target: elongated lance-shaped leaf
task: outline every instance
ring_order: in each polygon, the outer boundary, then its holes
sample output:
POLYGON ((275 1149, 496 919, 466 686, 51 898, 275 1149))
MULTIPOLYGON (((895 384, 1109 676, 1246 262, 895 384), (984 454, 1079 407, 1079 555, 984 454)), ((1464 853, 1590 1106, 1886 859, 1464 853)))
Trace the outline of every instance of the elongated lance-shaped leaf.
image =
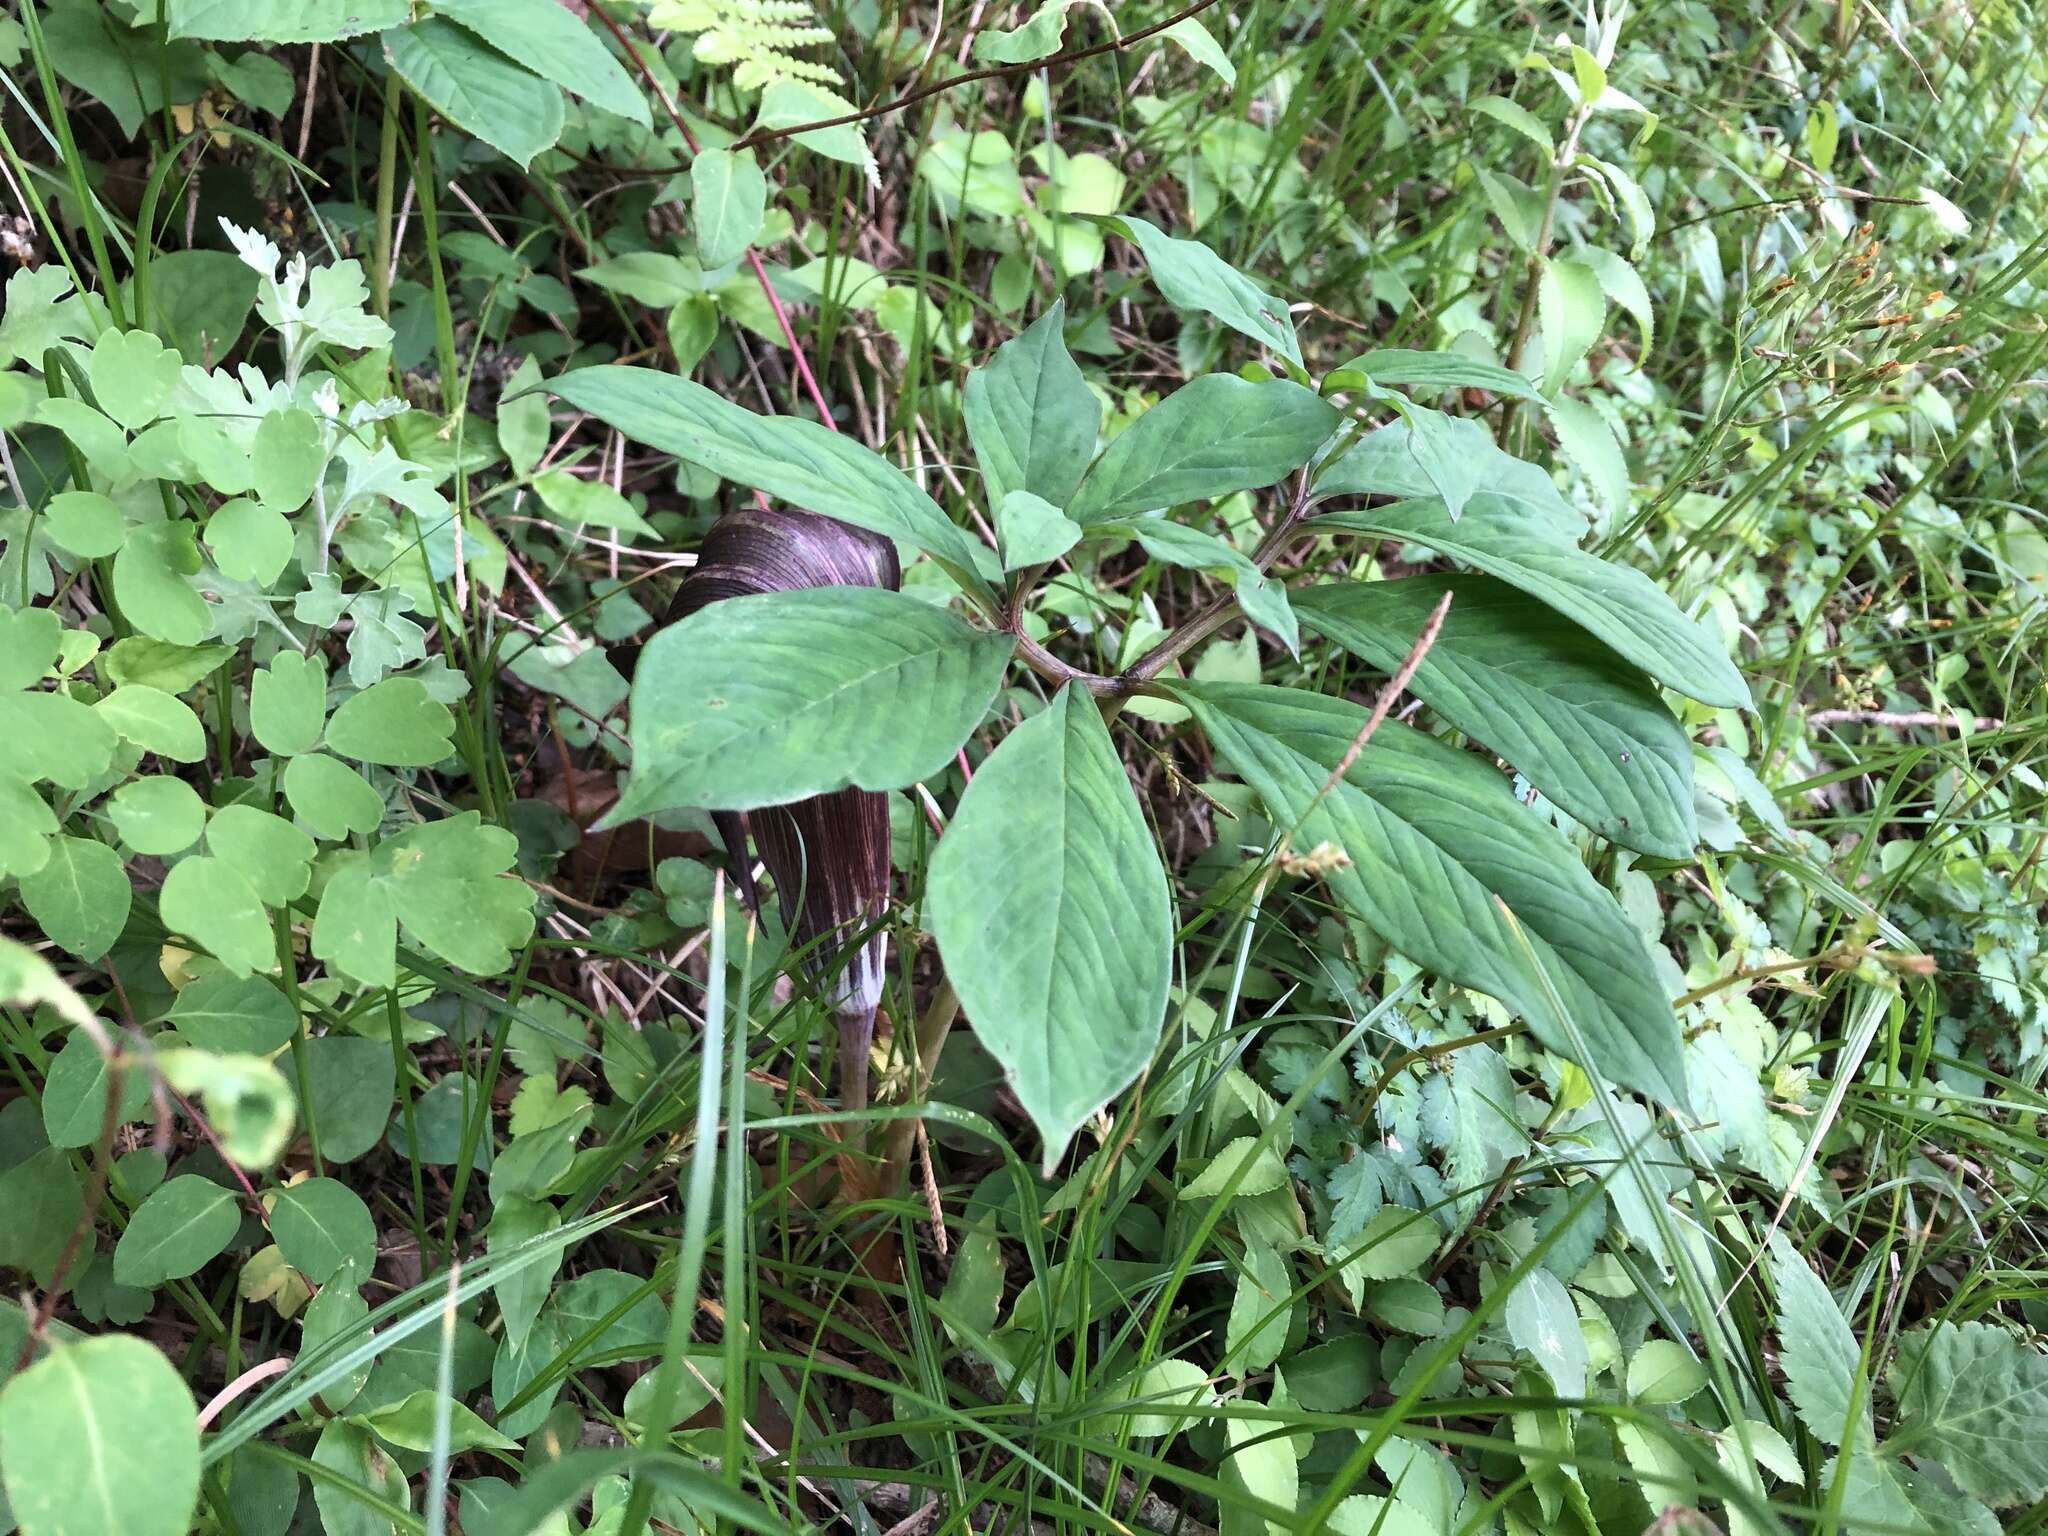
POLYGON ((1572 1034, 1550 997, 1561 999, 1605 1076, 1671 1105, 1687 1103, 1680 1031, 1643 941, 1615 898, 1592 879, 1567 841, 1516 800, 1505 777, 1481 760, 1406 726, 1385 722, 1340 778, 1330 783, 1368 718, 1364 707, 1302 691, 1268 686, 1175 683, 1169 690, 1190 709, 1221 757, 1258 792, 1277 824, 1292 829, 1297 850, 1331 844, 1349 857, 1325 874, 1333 893, 1398 950, 1426 969, 1501 1000, 1521 1013, 1546 1047, 1573 1056, 1572 1034))
POLYGON ((792 416, 760 416, 691 381, 652 369, 609 364, 573 370, 548 384, 551 392, 637 441, 704 467, 725 479, 924 550, 969 594, 992 612, 996 603, 982 567, 994 568, 993 553, 978 545, 900 470, 859 443, 820 424, 792 416))
POLYGON ((931 862, 928 890, 932 925, 947 972, 980 1041, 1001 1064, 1044 1140, 1048 1168, 1087 1118, 1130 1084, 1150 1060, 1163 1024, 1173 939, 1168 885, 1154 840, 1092 697, 1069 684, 1046 709, 1013 731, 977 772, 931 862))

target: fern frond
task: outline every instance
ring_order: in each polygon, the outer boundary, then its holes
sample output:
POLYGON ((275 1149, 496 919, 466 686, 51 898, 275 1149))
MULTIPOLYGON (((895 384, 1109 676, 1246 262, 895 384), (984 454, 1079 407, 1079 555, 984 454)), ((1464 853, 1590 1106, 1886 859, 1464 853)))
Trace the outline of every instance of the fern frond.
POLYGON ((830 30, 816 24, 816 12, 808 0, 657 0, 648 19, 655 25, 698 35, 692 51, 699 62, 735 66, 733 80, 738 89, 751 90, 778 80, 797 80, 832 88, 842 84, 836 69, 798 54, 798 50, 832 42, 830 30))

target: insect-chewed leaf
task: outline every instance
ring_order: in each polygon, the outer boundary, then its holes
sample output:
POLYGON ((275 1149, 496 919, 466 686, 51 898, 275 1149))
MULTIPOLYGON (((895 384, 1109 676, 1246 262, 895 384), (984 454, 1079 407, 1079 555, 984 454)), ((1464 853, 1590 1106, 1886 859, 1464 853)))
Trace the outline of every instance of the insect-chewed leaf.
POLYGON ((740 811, 785 803, 852 785, 871 790, 899 789, 939 771, 982 720, 1014 645, 1010 637, 977 630, 956 615, 913 597, 872 588, 836 587, 740 596, 702 609, 650 641, 636 672, 631 724, 636 773, 606 825, 677 807, 740 811))
POLYGON ((1045 1141, 1047 1163, 1056 1160, 1077 1128, 1143 1070, 1159 1039, 1171 966, 1172 930, 1167 880, 1150 832, 1093 699, 1069 684, 1046 710, 1013 731, 976 774, 932 860, 928 889, 932 924, 946 969, 978 1037, 1003 1066, 1045 1141))

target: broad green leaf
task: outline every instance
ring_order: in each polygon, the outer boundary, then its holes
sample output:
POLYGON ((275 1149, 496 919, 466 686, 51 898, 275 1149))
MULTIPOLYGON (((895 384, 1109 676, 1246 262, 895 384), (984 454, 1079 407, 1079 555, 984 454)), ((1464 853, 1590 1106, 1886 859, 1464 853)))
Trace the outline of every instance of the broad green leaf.
POLYGON ((1139 245, 1161 294, 1176 307, 1204 312, 1227 326, 1282 354, 1299 368, 1303 359, 1286 304, 1268 294, 1199 241, 1172 237, 1137 215, 1126 214, 1098 220, 1139 245))
POLYGON ((1095 0, 1041 0, 1039 6, 1025 22, 1013 29, 983 28, 975 34, 972 53, 977 60, 997 64, 1021 64, 1058 53, 1067 18, 1067 12, 1077 4, 1091 3, 1095 0))
POLYGON ((196 645, 207 639, 212 630, 212 614, 205 600, 186 578, 199 574, 202 564, 191 523, 179 518, 130 529, 113 562, 113 591, 126 619, 147 636, 177 645, 196 645))
POLYGON ((1520 134, 1540 149, 1546 158, 1554 157, 1555 146, 1549 129, 1525 107, 1499 95, 1485 95, 1471 101, 1468 106, 1471 111, 1490 118, 1520 134))
POLYGON ((532 935, 534 891, 520 879, 506 877, 517 857, 517 839, 506 829, 483 824, 479 813, 472 811, 421 825, 381 841, 367 858, 343 854, 328 878, 313 927, 313 954, 365 985, 395 986, 396 926, 402 922, 408 937, 451 964, 480 975, 496 974, 511 965, 512 952, 532 935))
MULTIPOLYGON (((516 1345, 522 1344, 551 1291, 563 1254, 559 1247, 550 1257, 492 1282, 504 1324, 505 1336, 516 1345)), ((535 1240, 561 1227, 560 1214, 549 1204, 520 1197, 494 1195, 494 1207, 489 1229, 489 1249, 496 1256, 535 1240)))
POLYGON ((390 677, 342 702, 327 725, 327 745, 337 756, 385 766, 426 767, 443 760, 452 751, 453 714, 446 705, 431 696, 421 681, 411 677, 390 677))
POLYGON ((1641 332, 1642 352, 1637 365, 1647 361, 1654 343, 1654 308, 1643 280, 1634 267, 1621 256, 1599 247, 1582 246, 1574 249, 1573 256, 1593 271, 1608 299, 1624 308, 1637 323, 1641 332))
POLYGON ((382 796, 353 768, 324 753, 309 753, 291 758, 284 771, 283 790, 294 814, 319 838, 325 841, 341 841, 353 832, 367 834, 376 832, 386 810, 382 796))
MULTIPOLYGON (((1564 527, 1537 523, 1530 502, 1486 490, 1473 496, 1462 517, 1453 523, 1438 501, 1418 499, 1358 510, 1321 513, 1309 526, 1324 529, 1339 528, 1422 544, 1521 589, 1582 626, 1623 657, 1673 689, 1715 705, 1749 708, 1749 690, 1715 635, 1683 613, 1652 580, 1640 572, 1579 550, 1564 527)), ((1353 483, 1343 490, 1371 490, 1353 483)))
POLYGON ((118 740, 112 725, 94 710, 61 692, 0 693, 0 771, 29 783, 46 779, 66 789, 83 790, 110 767, 118 740))
POLYGON ((909 477, 849 437, 798 417, 762 417, 695 383, 652 369, 617 364, 577 369, 551 382, 551 392, 637 441, 703 467, 725 479, 925 550, 968 592, 992 608, 994 599, 979 570, 987 556, 909 477))
POLYGON ((601 481, 583 478, 558 470, 550 470, 535 477, 533 486, 547 512, 558 521, 572 528, 586 525, 621 530, 649 538, 657 537, 655 531, 625 497, 601 481))
POLYGON ((39 1285, 51 1284, 57 1263, 84 1213, 84 1199, 67 1150, 46 1146, 0 1174, 0 1208, 6 1211, 8 1220, 0 1225, 0 1265, 28 1274, 39 1285))
POLYGON ((1058 300, 1031 326, 999 347, 987 364, 968 373, 962 396, 963 417, 984 479, 988 502, 999 509, 1011 492, 1027 491, 1064 510, 1094 454, 1102 408, 1064 344, 1064 302, 1058 300))
POLYGON ((1337 372, 1360 372, 1377 385, 1443 390, 1481 389, 1509 398, 1538 400, 1542 398, 1523 374, 1453 352, 1382 349, 1360 355, 1343 365, 1337 372))
POLYGON ((1245 615, 1277 637, 1292 655, 1299 652, 1299 628, 1284 584, 1263 572, 1228 540, 1165 517, 1151 517, 1128 522, 1098 525, 1095 531, 1124 534, 1136 539, 1152 558, 1176 566, 1220 573, 1230 579, 1245 615))
POLYGON ((180 1175, 161 1185, 136 1208, 114 1251, 114 1275, 121 1284, 149 1288, 193 1274, 225 1250, 241 1226, 235 1196, 225 1187, 195 1175, 180 1175))
POLYGON ((760 235, 766 211, 767 183, 751 151, 732 151, 708 147, 699 151, 690 165, 693 224, 698 258, 706 269, 717 269, 737 260, 760 235))
POLYGON ((270 1212, 270 1230, 285 1258, 313 1284, 322 1285, 351 1264, 358 1274, 369 1275, 376 1256, 376 1225, 362 1199, 349 1186, 331 1178, 315 1178, 292 1184, 279 1192, 270 1212))
POLYGON ((125 929, 134 894, 120 856, 106 844, 90 839, 59 835, 48 840, 48 858, 40 869, 19 879, 18 890, 23 904, 45 936, 81 961, 92 962, 101 958, 125 929))
POLYGON ((178 382, 182 359, 155 336, 145 331, 109 330, 94 344, 88 372, 99 409, 122 426, 134 432, 149 424, 162 412, 178 382))
POLYGON ((1859 1344, 1829 1290, 1782 1233, 1773 1233, 1770 1243, 1772 1280, 1776 1298, 1780 1354, 1788 1394, 1807 1429, 1826 1445, 1868 1444, 1872 1437, 1869 1397, 1861 1382, 1859 1344))
POLYGON ((1093 524, 1272 485, 1303 466, 1334 432, 1342 419, 1336 409, 1309 389, 1280 378, 1253 382, 1230 374, 1209 374, 1194 379, 1150 409, 1112 441, 1086 475, 1067 509, 1082 524, 1093 524))
MULTIPOLYGON (((178 349, 185 363, 201 367, 217 364, 239 338, 256 300, 259 276, 230 251, 204 249, 158 250, 151 262, 151 322, 155 330, 178 349)), ((242 65, 254 60, 272 63, 268 56, 252 49, 241 56, 242 65)), ((287 93, 298 89, 288 71, 283 71, 287 93)), ((355 4, 350 8, 359 14, 369 7, 355 4)), ((304 7, 292 6, 294 14, 303 14, 304 7)), ((208 62, 221 59, 221 54, 212 53, 208 62)))
POLYGON ((394 1536, 395 1528, 388 1517, 351 1495, 350 1484, 401 1508, 409 1508, 410 1496, 406 1475, 365 1429, 343 1419, 333 1419, 322 1429, 310 1459, 340 1480, 310 1478, 314 1500, 325 1536, 394 1536))
POLYGON ((195 940, 237 975, 270 971, 278 964, 270 919, 254 885, 244 871, 226 859, 209 855, 191 855, 179 861, 168 873, 158 895, 159 912, 166 928, 195 940))
POLYGON ((1444 1325, 1444 1298, 1435 1286, 1416 1276, 1398 1276, 1392 1280, 1383 1280, 1366 1294, 1366 1315, 1381 1327, 1388 1327, 1397 1333, 1410 1333, 1422 1339, 1436 1335, 1444 1325))
POLYGON ((0 1473, 12 1515, 26 1536, 184 1536, 195 1513, 200 1479, 199 1438, 195 1400, 177 1370, 158 1348, 131 1335, 112 1334, 63 1345, 12 1379, 0 1393, 0 1473))
MULTIPOLYGON (((809 81, 784 78, 770 81, 762 91, 755 124, 755 130, 777 130, 853 114, 860 110, 846 99, 809 81)), ((866 145, 861 124, 855 122, 793 134, 792 140, 819 154, 872 171, 875 160, 866 145)))
POLYGON ((99 658, 98 669, 106 680, 116 685, 141 683, 174 695, 182 694, 235 653, 230 647, 219 645, 184 646, 133 635, 114 644, 99 658))
POLYGON ((1589 1356, 1577 1312, 1562 1282, 1541 1266, 1524 1275, 1508 1295, 1504 1314, 1510 1338, 1517 1347, 1530 1353, 1546 1373, 1559 1396, 1570 1398, 1585 1396, 1589 1356))
POLYGON ((531 474, 541 459, 551 437, 551 420, 545 395, 536 390, 542 378, 538 362, 530 356, 524 358, 506 383, 500 402, 495 423, 499 441, 515 474, 523 476, 531 474))
POLYGON ((302 655, 286 649, 252 674, 249 713, 250 728, 257 741, 268 751, 284 758, 310 751, 319 740, 326 717, 327 678, 324 662, 318 654, 302 655))
POLYGON ((49 861, 49 838, 59 830, 58 818, 44 797, 22 779, 0 773, 0 877, 22 877, 34 874, 49 861))
POLYGON ((1237 1373, 1270 1368, 1283 1350, 1290 1327, 1292 1276, 1283 1251, 1269 1244, 1253 1243, 1246 1245, 1243 1267, 1238 1270, 1226 1325, 1224 1365, 1237 1373))
POLYGON ((431 1389, 422 1389, 397 1402, 354 1416, 354 1421, 391 1445, 418 1452, 432 1451, 437 1441, 437 1423, 445 1417, 447 1429, 443 1442, 453 1454, 481 1447, 501 1451, 518 1451, 518 1443, 496 1432, 469 1407, 431 1389))
POLYGON ((72 490, 53 496, 44 511, 50 536, 71 553, 87 558, 98 559, 114 554, 120 547, 126 531, 125 519, 119 509, 108 497, 94 491, 72 490))
POLYGON ((265 907, 280 908, 304 895, 310 883, 310 865, 316 849, 310 837, 283 818, 241 802, 215 812, 207 827, 207 850, 240 870, 265 907))
POLYGON ((1906 1336, 1890 1378, 1897 1390, 1900 1419, 1884 1450, 1936 1459, 1961 1488, 1997 1509, 2037 1502, 2048 1492, 2048 1356, 2000 1327, 1985 1323, 1938 1322, 1925 1332, 1906 1336))
POLYGON ((744 810, 790 802, 852 785, 871 790, 901 789, 939 772, 981 722, 1001 680, 1013 643, 1009 636, 976 630, 955 614, 912 596, 877 588, 833 587, 739 596, 708 606, 654 637, 637 669, 631 716, 635 772, 621 801, 600 825, 613 825, 666 808, 744 810))
POLYGON ((395 26, 406 21, 410 13, 409 0, 167 0, 171 37, 278 43, 331 42, 395 26))
POLYGON ((216 1052, 266 1054, 283 1048, 297 1031, 300 1021, 289 1000, 276 985, 262 978, 216 974, 197 978, 180 990, 169 1017, 181 1037, 195 1046, 216 1052))
POLYGON ((1666 857, 1687 858, 1697 840, 1691 747, 1684 730, 1646 678, 1592 636, 1504 582, 1482 575, 1426 575, 1388 582, 1323 584, 1292 593, 1295 609, 1305 623, 1388 675, 1402 663, 1444 592, 1453 598, 1435 643, 1413 676, 1410 689, 1458 731, 1490 747, 1583 824, 1623 846, 1666 857))
POLYGON ((459 128, 501 151, 523 170, 557 141, 564 125, 564 112, 558 88, 518 65, 447 20, 429 16, 381 34, 386 61, 422 98, 459 128))
POLYGON ((1328 1529, 1332 1536, 1436 1536, 1445 1528, 1432 1523, 1418 1511, 1400 1499, 1386 1499, 1375 1494, 1347 1495, 1332 1512, 1328 1529))
POLYGON ((299 407, 270 411, 259 424, 254 437, 251 465, 255 492, 262 504, 280 514, 294 514, 308 503, 327 460, 322 425, 312 413, 299 407))
MULTIPOLYGON (((98 1140, 108 1105, 109 1070, 104 1052, 87 1031, 79 1027, 67 1033, 62 1047, 51 1059, 45 1075, 42 1110, 43 1126, 52 1146, 68 1149, 89 1146, 98 1140)), ((125 1124, 143 1113, 149 1103, 149 1072, 132 1064, 122 1074, 118 1119, 125 1124)))
MULTIPOLYGON (((44 608, 18 609, 0 606, 0 694, 30 688, 43 678, 59 657, 64 632, 61 620, 54 611, 44 608)), ((70 495, 93 493, 64 493, 70 495)))
POLYGON ((996 1057, 1045 1140, 1045 1164, 1050 1167, 1085 1120, 1131 1083, 1153 1055, 1163 1020, 1173 943, 1170 893, 1152 836, 1093 698, 1070 684, 1040 713, 1013 731, 978 770, 932 860, 928 888, 931 921, 946 970, 981 1043, 996 1057))
POLYGON ((1288 1182, 1287 1169, 1278 1152, 1257 1137, 1247 1135, 1235 1138, 1220 1149, 1197 1176, 1179 1189, 1177 1199, 1214 1198, 1229 1190, 1233 1196, 1247 1198, 1281 1188, 1288 1182))
POLYGON ((184 1095, 203 1100, 225 1157, 247 1168, 262 1168, 278 1161, 290 1140, 296 1119, 297 1099, 278 1067, 265 1057, 247 1054, 220 1054, 194 1048, 159 1051, 158 1062, 168 1083, 184 1095))
POLYGON ((144 751, 175 762, 195 763, 205 756, 206 743, 203 728, 191 708, 174 697, 146 684, 118 686, 92 707, 120 736, 144 751))
POLYGON ((1124 1384, 1118 1399, 1143 1406, 1143 1411, 1130 1414, 1123 1422, 1130 1437, 1138 1439, 1153 1439, 1176 1432, 1206 1417, 1201 1410, 1216 1399, 1206 1371, 1194 1360, 1173 1358, 1158 1360, 1124 1384))
POLYGON ((1708 1374, 1705 1364, 1683 1345, 1670 1340, 1652 1339, 1643 1343, 1629 1362, 1626 1384, 1630 1397, 1639 1403, 1654 1404, 1682 1403, 1696 1394, 1706 1385, 1708 1374))
POLYGON ((995 520, 1005 572, 1050 563, 1071 549, 1080 539, 1084 531, 1045 499, 1027 490, 1012 490, 995 507, 995 520))
POLYGON ((1259 686, 1175 683, 1169 691, 1189 706, 1220 756, 1255 789, 1299 851, 1331 844, 1349 857, 1325 876, 1336 897, 1398 950, 1426 969, 1501 1000, 1523 1015, 1544 1045, 1575 1059, 1574 1027, 1606 1077, 1670 1105, 1686 1102, 1679 1027, 1642 940, 1615 899, 1592 880, 1568 842, 1514 797, 1507 779, 1484 762, 1406 726, 1385 722, 1342 778, 1322 792, 1366 724, 1363 706, 1295 690, 1259 686), (1567 1011, 1572 1029, 1551 1003, 1552 989, 1567 1011))
POLYGON ((303 1048, 311 1103, 305 1117, 313 1128, 322 1156, 331 1163, 346 1163, 374 1148, 384 1131, 395 1097, 395 1069, 389 1041, 329 1035, 308 1040, 303 1048))
POLYGON ((652 308, 668 308, 701 293, 703 285, 702 274, 696 263, 663 251, 631 251, 576 272, 579 278, 624 295, 652 308))
POLYGON ((1236 84, 1236 69, 1224 51, 1199 20, 1189 15, 1167 27, 1162 35, 1182 48, 1190 57, 1216 74, 1228 88, 1236 84))
POLYGON ((651 121, 645 98, 633 79, 584 23, 555 0, 436 0, 435 12, 458 23, 513 60, 590 103, 647 128, 651 121))
POLYGON ((279 511, 250 497, 237 497, 221 504, 208 519, 202 537, 221 572, 233 579, 267 587, 279 578, 292 556, 293 536, 292 524, 279 511))
POLYGON ((1600 504, 1617 519, 1626 516, 1630 503, 1630 474, 1622 447, 1611 424, 1593 405, 1581 400, 1565 397, 1550 403, 1548 411, 1562 450, 1585 479, 1600 504))
POLYGON ((1578 362, 1599 339, 1605 326, 1606 300, 1597 275, 1583 263, 1564 257, 1546 261, 1538 285, 1538 312, 1545 353, 1544 393, 1554 395, 1578 362))

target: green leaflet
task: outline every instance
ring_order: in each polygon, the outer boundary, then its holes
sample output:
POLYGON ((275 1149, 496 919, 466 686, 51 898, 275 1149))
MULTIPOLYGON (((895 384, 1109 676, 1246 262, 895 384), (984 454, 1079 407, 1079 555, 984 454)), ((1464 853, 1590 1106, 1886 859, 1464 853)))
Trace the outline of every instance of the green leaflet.
POLYGON ((1860 1346, 1830 1292, 1782 1233, 1773 1233, 1770 1243, 1772 1283, 1776 1293, 1781 1356, 1788 1393, 1805 1427, 1826 1445, 1869 1444, 1872 1434, 1868 1397, 1860 1375, 1860 1346))
POLYGON ((1291 828, 1294 848, 1307 852, 1328 841, 1351 859, 1327 875, 1334 893, 1399 951, 1431 971, 1495 997, 1521 1012, 1544 1045, 1577 1059, 1568 1030, 1531 966, 1526 942, 1604 1076, 1668 1104, 1687 1102, 1679 1028, 1641 939, 1615 899, 1594 881, 1565 841, 1515 800, 1506 779, 1480 760, 1406 727, 1385 722, 1343 779, 1323 795, 1323 787, 1362 729, 1367 711, 1348 702, 1274 686, 1175 683, 1168 691, 1191 709, 1223 760, 1257 790, 1277 824, 1291 828))
POLYGON ((1901 1422, 1884 1446, 1885 1453, 1934 1457, 1964 1490, 1999 1508, 2035 1502, 2048 1493, 2048 1358, 2001 1328, 1989 1324, 1941 1322, 1905 1340, 1890 1379, 1897 1391, 1901 1422))
POLYGON ((904 474, 859 443, 820 424, 788 416, 762 417, 695 383, 655 370, 621 364, 574 369, 548 385, 558 397, 642 443, 793 504, 877 532, 928 552, 964 590, 993 610, 994 598, 980 568, 990 557, 904 474))
POLYGON ((171 37, 282 43, 330 42, 404 23, 410 14, 409 0, 168 0, 167 11, 171 37))
POLYGON ((1295 610, 1305 623, 1385 673, 1398 668, 1444 592, 1454 594, 1436 641, 1415 674, 1410 689, 1457 730, 1493 749, 1579 821, 1622 846, 1665 857, 1686 858, 1697 841, 1691 747, 1684 731, 1645 676, 1592 636, 1506 583, 1485 575, 1427 575, 1388 582, 1323 584, 1293 593, 1295 610))
POLYGON ((743 595, 709 606, 665 630, 647 646, 633 690, 632 737, 637 772, 604 826, 678 806, 735 811, 786 803, 851 785, 870 790, 900 789, 939 772, 982 720, 999 686, 1014 642, 1009 636, 977 630, 955 614, 912 596, 877 588, 834 587, 743 595))
POLYGON ((1172 237, 1137 215, 1125 214, 1097 220, 1139 245, 1161 294, 1178 308, 1198 310, 1279 353, 1300 368, 1302 356, 1286 304, 1266 292, 1199 241, 1172 237))
POLYGON ((981 1043, 998 1059, 1045 1141, 1045 1163, 1050 1167, 1085 1120, 1136 1078, 1154 1053, 1163 1020, 1174 940, 1168 886, 1154 841, 1094 701, 1086 692, 1069 684, 1046 709, 1012 732, 978 770, 932 860, 927 890, 931 921, 945 967, 981 1043))
POLYGON ((114 1276, 122 1284, 148 1288, 192 1274, 216 1257, 232 1242, 240 1226, 240 1215, 232 1192, 197 1175, 181 1175, 159 1186, 136 1209, 114 1250, 114 1276))
POLYGON ((988 363, 968 374, 963 390, 962 411, 991 506, 1001 507, 1010 492, 1027 491, 1058 509, 1066 507, 1094 454, 1102 407, 1066 347, 1062 330, 1065 314, 1063 301, 1057 301, 1032 326, 999 347, 988 363))
POLYGON ((759 236, 766 212, 767 182, 751 151, 734 152, 706 147, 691 162, 692 212, 699 260, 706 269, 715 269, 737 260, 759 236))
POLYGON ((1070 517, 1087 525, 1272 485, 1305 464, 1335 431, 1341 419, 1336 409, 1310 390, 1283 378, 1252 381, 1226 373, 1197 377, 1156 404, 1114 439, 1089 471, 1067 507, 1070 517))

